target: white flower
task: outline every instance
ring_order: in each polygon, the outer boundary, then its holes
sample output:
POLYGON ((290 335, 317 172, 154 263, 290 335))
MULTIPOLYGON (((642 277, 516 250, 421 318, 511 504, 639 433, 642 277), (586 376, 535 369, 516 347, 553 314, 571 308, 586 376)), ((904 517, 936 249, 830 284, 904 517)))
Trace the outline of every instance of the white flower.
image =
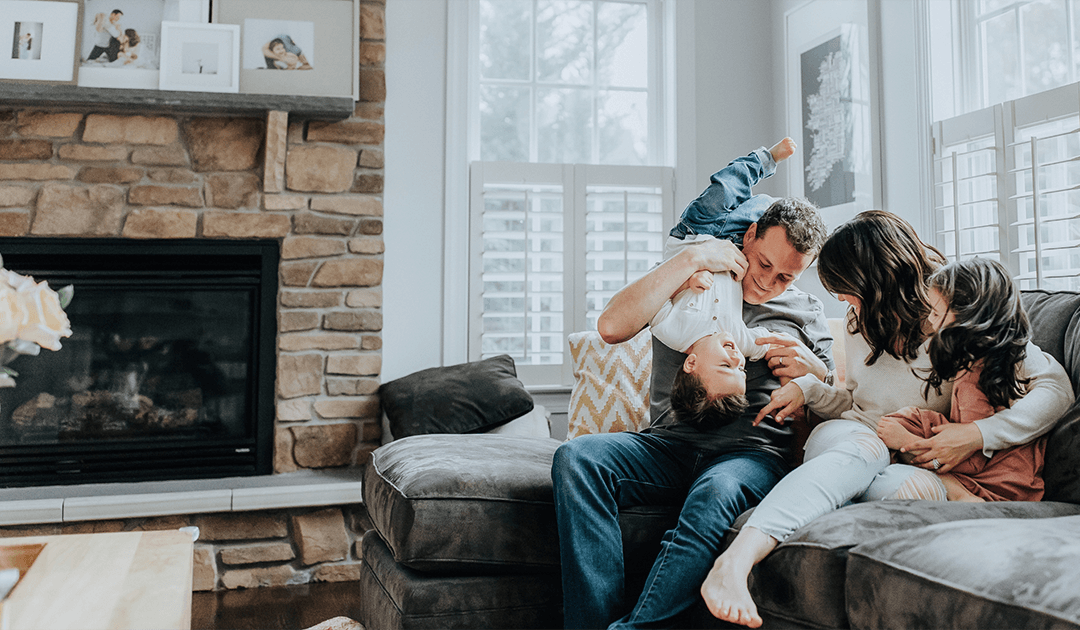
POLYGON ((36 343, 43 348, 55 351, 61 348, 60 337, 69 337, 72 333, 69 320, 62 308, 58 294, 47 286, 47 282, 35 283, 31 278, 28 282, 20 282, 17 293, 23 298, 27 313, 26 323, 18 330, 18 338, 36 343))
POLYGON ((14 289, 4 282, 0 282, 0 343, 5 343, 15 340, 18 336, 19 330, 27 323, 28 315, 23 298, 14 289))

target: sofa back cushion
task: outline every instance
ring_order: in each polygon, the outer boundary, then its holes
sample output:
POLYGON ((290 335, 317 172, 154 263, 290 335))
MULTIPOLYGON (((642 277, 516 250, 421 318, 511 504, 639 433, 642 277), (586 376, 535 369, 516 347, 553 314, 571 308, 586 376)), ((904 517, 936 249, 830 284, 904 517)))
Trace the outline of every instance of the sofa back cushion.
MULTIPOLYGON (((1075 393, 1080 391, 1080 292, 1030 290, 1023 292, 1023 301, 1032 324, 1033 342, 1057 359, 1065 369, 1070 378, 1075 393)), ((1076 401, 1067 411, 1049 434, 1043 475, 1046 484, 1045 501, 1063 501, 1080 504, 1080 401, 1076 401)))

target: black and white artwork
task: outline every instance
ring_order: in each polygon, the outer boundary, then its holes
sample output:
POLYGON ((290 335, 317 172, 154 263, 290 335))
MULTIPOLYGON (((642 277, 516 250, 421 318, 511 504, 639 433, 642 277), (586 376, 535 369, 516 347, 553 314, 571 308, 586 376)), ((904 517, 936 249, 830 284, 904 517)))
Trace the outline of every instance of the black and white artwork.
POLYGON ((804 196, 821 209, 855 201, 857 167, 853 150, 855 130, 855 118, 852 94, 853 64, 850 35, 840 34, 802 53, 800 57, 800 70, 802 101, 802 149, 804 153, 804 196))

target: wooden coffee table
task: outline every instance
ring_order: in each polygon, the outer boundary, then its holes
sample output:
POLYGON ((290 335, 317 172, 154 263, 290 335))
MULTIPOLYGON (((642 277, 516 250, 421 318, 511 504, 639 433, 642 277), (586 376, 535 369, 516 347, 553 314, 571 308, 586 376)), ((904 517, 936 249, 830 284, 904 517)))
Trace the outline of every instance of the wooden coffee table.
POLYGON ((108 533, 29 537, 0 539, 0 545, 22 545, 44 543, 45 547, 3 605, 2 617, 5 627, 12 630, 35 629, 135 629, 190 628, 191 614, 193 560, 193 540, 190 534, 176 530, 160 531, 108 533))

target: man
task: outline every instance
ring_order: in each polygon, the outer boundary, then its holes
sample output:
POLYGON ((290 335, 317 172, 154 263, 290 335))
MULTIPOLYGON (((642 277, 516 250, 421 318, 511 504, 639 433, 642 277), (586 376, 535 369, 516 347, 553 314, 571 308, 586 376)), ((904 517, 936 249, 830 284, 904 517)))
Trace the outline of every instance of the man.
POLYGON ((582 436, 563 444, 556 453, 552 471, 562 559, 565 621, 566 628, 671 627, 700 598, 699 590, 721 548, 725 531, 739 514, 758 502, 786 471, 794 437, 790 427, 771 422, 750 424, 782 377, 792 378, 812 373, 825 381, 831 373, 831 340, 819 300, 790 286, 814 259, 825 238, 824 226, 814 207, 802 200, 782 199, 765 208, 760 194, 730 213, 734 217, 745 217, 746 204, 757 204, 752 213, 759 218, 741 233, 729 234, 743 243, 742 250, 728 240, 711 239, 684 250, 614 296, 597 322, 600 334, 609 344, 624 341, 639 332, 677 288, 698 270, 731 271, 742 284, 744 301, 743 318, 748 326, 762 326, 782 334, 758 341, 774 344, 763 360, 747 364, 746 393, 749 405, 737 421, 694 424, 672 421, 668 414, 671 382, 686 357, 653 339, 652 427, 644 432, 582 436), (660 551, 636 604, 625 600, 625 573, 618 510, 640 504, 682 504, 678 525, 664 535, 660 551))
POLYGON ((95 35, 94 46, 87 58, 89 62, 97 59, 104 53, 109 62, 115 61, 119 56, 121 45, 120 40, 123 30, 118 22, 124 13, 119 9, 114 9, 106 19, 103 13, 95 16, 94 26, 96 31, 95 35))

